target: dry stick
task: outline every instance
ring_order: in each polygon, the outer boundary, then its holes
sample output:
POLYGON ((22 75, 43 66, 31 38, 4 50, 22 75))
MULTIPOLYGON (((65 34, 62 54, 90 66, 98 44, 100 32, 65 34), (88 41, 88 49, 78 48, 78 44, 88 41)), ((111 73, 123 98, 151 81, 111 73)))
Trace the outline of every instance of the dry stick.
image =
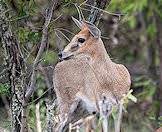
MULTIPOLYGON (((88 4, 83 4, 85 5, 96 9, 102 11, 102 12, 110 15, 119 16, 119 17, 127 14, 117 13, 115 13, 107 11, 102 9, 88 4)), ((85 10, 89 11, 89 9, 87 9, 85 10)), ((83 7, 79 7, 81 8, 83 7)), ((83 8, 84 9, 86 8, 83 8)))
POLYGON ((62 17, 63 14, 60 14, 58 17, 51 21, 49 26, 50 26, 55 22, 62 17))
POLYGON ((62 30, 69 33, 73 35, 76 35, 74 33, 67 29, 61 28, 54 28, 58 30, 62 30))
POLYGON ((42 132, 41 124, 40 115, 40 105, 39 101, 36 105, 35 114, 36 112, 36 122, 37 132, 42 132))
POLYGON ((56 38, 56 43, 57 47, 59 50, 60 51, 64 50, 63 49, 63 45, 61 43, 61 39, 60 35, 64 37, 66 37, 64 38, 70 42, 70 39, 61 31, 57 29, 53 29, 55 30, 56 38))
MULTIPOLYGON (((53 30, 60 30, 61 31, 62 30, 67 32, 73 35, 74 37, 75 34, 67 29, 61 28, 56 28, 53 30)), ((108 40, 109 40, 111 39, 105 36, 101 36, 101 38, 108 40)), ((66 36, 67 37, 65 34, 62 36, 66 36)), ((58 38, 58 34, 56 34, 57 36, 58 38)), ((63 35, 63 32, 62 33, 63 35)), ((68 39, 69 39, 69 38, 68 37, 68 39)))
POLYGON ((41 99, 46 95, 49 90, 51 90, 51 88, 47 89, 47 90, 43 92, 41 96, 35 99, 31 102, 30 102, 26 105, 28 106, 35 103, 39 102, 40 100, 41 99))
POLYGON ((79 6, 75 3, 74 5, 77 10, 77 11, 79 15, 79 21, 85 20, 83 13, 81 12, 79 6))
POLYGON ((51 9, 50 7, 47 11, 46 9, 46 12, 45 21, 42 33, 42 38, 39 50, 37 55, 34 61, 32 73, 30 81, 30 85, 29 88, 26 93, 25 96, 26 101, 28 101, 31 95, 32 95, 36 88, 35 86, 36 80, 36 69, 38 65, 39 61, 41 58, 47 43, 48 35, 48 27, 50 23, 52 16, 54 8, 56 8, 57 3, 58 5, 58 0, 53 0, 52 3, 51 9))
POLYGON ((27 57, 26 55, 25 62, 26 62, 31 55, 35 48, 34 49, 34 45, 29 53, 28 51, 27 57))
POLYGON ((60 33, 63 37, 65 37, 67 41, 68 40, 70 43, 70 39, 61 31, 57 29, 53 29, 55 30, 55 34, 56 34, 58 38, 60 36, 57 34, 60 33), (58 33, 57 33, 57 32, 58 32, 58 33))

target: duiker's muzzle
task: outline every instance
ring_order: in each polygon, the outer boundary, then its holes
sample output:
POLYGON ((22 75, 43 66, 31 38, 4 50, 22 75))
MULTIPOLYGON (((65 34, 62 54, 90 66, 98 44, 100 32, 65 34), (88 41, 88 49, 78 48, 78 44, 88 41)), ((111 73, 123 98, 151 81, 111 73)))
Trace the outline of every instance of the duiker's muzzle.
POLYGON ((58 54, 59 59, 62 60, 66 60, 70 59, 73 55, 72 53, 68 53, 66 52, 60 51, 58 54))

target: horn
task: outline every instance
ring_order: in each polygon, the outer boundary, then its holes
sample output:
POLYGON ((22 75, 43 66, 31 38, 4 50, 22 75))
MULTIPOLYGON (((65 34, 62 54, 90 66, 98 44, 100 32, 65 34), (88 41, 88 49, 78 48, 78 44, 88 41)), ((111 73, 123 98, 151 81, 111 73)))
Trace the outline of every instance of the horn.
POLYGON ((81 29, 83 26, 83 22, 76 19, 77 18, 72 17, 72 19, 77 26, 81 29))

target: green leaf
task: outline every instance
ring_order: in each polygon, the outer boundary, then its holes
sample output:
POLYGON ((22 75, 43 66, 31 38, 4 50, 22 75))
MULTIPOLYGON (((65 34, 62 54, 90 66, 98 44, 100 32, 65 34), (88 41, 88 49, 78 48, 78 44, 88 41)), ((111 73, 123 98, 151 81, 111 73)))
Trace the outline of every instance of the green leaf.
POLYGON ((135 16, 131 16, 129 19, 129 25, 131 28, 135 28, 136 24, 136 20, 135 16))
POLYGON ((128 95, 128 99, 129 99, 134 102, 136 103, 137 101, 137 99, 134 95, 130 94, 128 95))
POLYGON ((56 53, 52 51, 49 51, 45 53, 44 56, 44 63, 47 64, 52 63, 56 63, 57 59, 57 54, 56 53))
POLYGON ((130 4, 129 4, 123 9, 124 13, 127 13, 133 10, 134 8, 134 3, 130 4))
POLYGON ((9 86, 6 82, 5 84, 0 83, 0 95, 5 95, 9 94, 9 86))
POLYGON ((149 25, 146 32, 147 32, 148 36, 152 38, 156 35, 157 29, 156 31, 156 27, 154 23, 153 23, 149 25))

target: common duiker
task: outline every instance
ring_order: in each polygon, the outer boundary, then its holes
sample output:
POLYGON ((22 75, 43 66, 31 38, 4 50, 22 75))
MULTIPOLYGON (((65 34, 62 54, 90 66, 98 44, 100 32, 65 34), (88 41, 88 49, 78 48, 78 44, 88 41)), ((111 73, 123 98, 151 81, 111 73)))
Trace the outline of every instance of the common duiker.
POLYGON ((112 110, 112 106, 119 104, 120 100, 123 96, 123 95, 127 93, 131 85, 131 81, 129 73, 125 66, 112 62, 112 61, 107 53, 103 43, 101 39, 101 33, 99 29, 94 25, 88 22, 84 21, 79 21, 73 17, 72 19, 81 30, 78 34, 77 33, 68 45, 67 45, 61 53, 59 53, 59 57, 63 60, 56 65, 54 72, 54 86, 56 93, 58 101, 59 107, 59 111, 64 125, 68 123, 72 123, 78 120, 79 118, 84 117, 89 114, 99 113, 103 120, 103 128, 104 132, 108 132, 107 119, 112 110), (82 108, 86 110, 82 114, 74 117, 71 113, 76 113, 76 109, 78 108, 79 101, 82 107, 82 108))

